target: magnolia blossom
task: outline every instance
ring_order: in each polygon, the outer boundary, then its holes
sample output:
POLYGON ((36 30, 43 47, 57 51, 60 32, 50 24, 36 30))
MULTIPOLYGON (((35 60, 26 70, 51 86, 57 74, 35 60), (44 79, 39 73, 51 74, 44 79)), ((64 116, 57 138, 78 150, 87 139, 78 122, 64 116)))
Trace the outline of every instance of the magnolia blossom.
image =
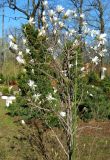
POLYGON ((6 100, 6 105, 8 108, 11 103, 12 105, 12 101, 16 99, 16 97, 14 96, 2 96, 1 98, 4 100, 6 100))
POLYGON ((46 12, 44 10, 42 13, 43 16, 46 16, 46 12))
POLYGON ((64 27, 64 23, 60 21, 59 23, 58 23, 60 28, 63 28, 64 27))
POLYGON ((79 15, 81 16, 80 17, 84 19, 85 15, 83 13, 79 15))
POLYGON ((11 35, 9 35, 9 39, 13 41, 14 40, 16 39, 11 35))
POLYGON ((34 84, 36 83, 32 80, 29 80, 28 83, 29 87, 31 87, 34 91, 36 86, 38 86, 34 84))
POLYGON ((43 1, 43 6, 46 8, 48 8, 48 1, 43 1))
POLYGON ((29 54, 30 54, 30 49, 26 48, 26 53, 29 54))
POLYGON ((16 58, 16 61, 17 59, 18 63, 23 64, 25 64, 25 60, 21 57, 23 56, 18 55, 16 58))
POLYGON ((34 18, 32 17, 30 17, 28 23, 29 21, 30 26, 31 25, 35 24, 34 18))
POLYGON ((93 94, 91 93, 88 95, 91 97, 93 97, 93 94))
POLYGON ((93 59, 92 57, 92 62, 97 65, 99 61, 99 59, 96 55, 93 59))
POLYGON ((23 52, 21 51, 19 51, 18 54, 19 56, 23 56, 23 52))
POLYGON ((66 112, 61 111, 60 114, 60 116, 65 117, 66 117, 66 112))
POLYGON ((11 41, 9 42, 10 48, 11 48, 17 51, 18 49, 18 48, 17 44, 16 44, 11 41))
POLYGON ((38 93, 36 94, 34 94, 33 97, 36 103, 36 101, 40 99, 38 98, 42 95, 38 93))
POLYGON ((106 36, 108 36, 104 33, 100 33, 102 34, 98 35, 98 38, 99 42, 98 47, 100 47, 100 45, 104 45, 107 40, 106 41, 106 36))
POLYGON ((55 15, 54 9, 53 11, 52 9, 48 11, 49 16, 52 17, 55 15))
POLYGON ((46 34, 45 28, 43 26, 39 31, 38 36, 40 37, 41 36, 45 36, 46 34))
POLYGON ((76 19, 77 15, 77 14, 75 13, 73 14, 76 19))
POLYGON ((58 20, 59 19, 55 16, 53 16, 52 20, 53 22, 57 22, 58 20))
POLYGON ((42 22, 45 23, 46 23, 46 17, 44 15, 42 18, 42 22))
POLYGON ((57 5, 56 10, 58 13, 62 13, 64 10, 64 9, 61 5, 57 5))
POLYGON ((64 13, 64 17, 67 18, 73 14, 73 11, 69 9, 64 13))
POLYGON ((73 36, 76 32, 76 30, 74 29, 70 29, 69 32, 69 36, 73 36))
POLYGON ((27 41, 24 37, 23 40, 23 44, 25 45, 27 41))
POLYGON ((60 45, 62 45, 61 40, 59 38, 57 43, 60 45))
POLYGON ((51 96, 53 95, 50 93, 46 96, 46 99, 49 101, 55 100, 55 98, 51 96))
POLYGON ((73 43, 73 47, 75 47, 79 45, 79 41, 76 39, 73 43))

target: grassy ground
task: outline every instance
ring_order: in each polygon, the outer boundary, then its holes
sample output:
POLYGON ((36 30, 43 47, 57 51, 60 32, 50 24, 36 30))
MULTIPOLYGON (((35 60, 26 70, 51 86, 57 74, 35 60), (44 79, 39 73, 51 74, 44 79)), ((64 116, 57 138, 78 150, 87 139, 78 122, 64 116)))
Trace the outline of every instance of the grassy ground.
POLYGON ((6 116, 6 111, 4 102, 0 100, 0 159, 2 160, 3 158, 3 160, 7 159, 5 160, 9 159, 11 160, 10 157, 10 155, 12 159, 12 156, 13 158, 12 153, 10 153, 10 145, 9 143, 14 135, 17 134, 17 127, 13 121, 12 118, 7 115, 6 116))
MULTIPOLYGON (((7 110, 3 101, 0 101, 0 160, 42 160, 46 158, 41 158, 42 157, 40 151, 38 154, 37 151, 40 149, 36 149, 36 153, 35 155, 31 154, 34 153, 30 145, 26 139, 22 137, 20 132, 21 130, 21 126, 17 123, 15 123, 13 118, 8 115, 7 114, 7 110), (40 158, 36 158, 36 157, 40 157, 40 158)), ((77 135, 77 140, 78 144, 77 149, 77 160, 110 160, 110 122, 98 122, 84 123, 80 122, 78 127, 79 131, 77 135)), ((66 160, 66 158, 62 150, 55 139, 52 132, 49 130, 42 132, 43 143, 46 149, 46 153, 47 151, 51 158, 51 159, 56 160, 66 160), (56 150, 56 153, 52 153, 54 149, 56 150), (58 156, 55 158, 54 154, 58 156)), ((64 143, 65 139, 61 135, 61 131, 57 129, 55 129, 55 130, 64 143)), ((37 147, 39 147, 38 133, 36 131, 36 143, 37 147)))

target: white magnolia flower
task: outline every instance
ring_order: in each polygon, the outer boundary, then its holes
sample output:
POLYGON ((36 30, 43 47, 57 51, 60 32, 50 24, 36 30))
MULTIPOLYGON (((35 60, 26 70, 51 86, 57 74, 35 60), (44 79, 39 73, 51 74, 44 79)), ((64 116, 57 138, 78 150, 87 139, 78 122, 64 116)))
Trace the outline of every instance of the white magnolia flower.
POLYGON ((73 66, 73 64, 69 64, 69 65, 70 70, 73 66))
POLYGON ((36 103, 36 101, 40 99, 38 98, 42 95, 38 93, 36 94, 34 94, 33 97, 36 103))
POLYGON ((102 52, 106 53, 107 51, 107 49, 103 49, 102 52))
POLYGON ((17 44, 16 44, 11 41, 9 42, 10 48, 11 48, 17 51, 18 49, 18 48, 17 44))
POLYGON ((18 54, 19 56, 23 56, 23 52, 21 51, 19 51, 18 54))
POLYGON ((93 94, 90 93, 89 96, 92 97, 93 97, 93 94))
POLYGON ((83 20, 85 16, 82 12, 82 14, 80 14, 80 16, 83 20))
POLYGON ((15 38, 11 35, 9 35, 9 39, 13 41, 15 38))
POLYGON ((53 16, 52 20, 53 22, 57 22, 58 20, 59 19, 55 16, 53 16))
POLYGON ((64 111, 60 112, 60 116, 65 117, 66 116, 66 112, 62 112, 64 111))
POLYGON ((52 17, 55 15, 54 9, 53 11, 52 9, 48 11, 49 16, 52 17))
POLYGON ((18 55, 16 58, 16 61, 17 59, 18 63, 23 64, 25 64, 25 60, 22 58, 23 57, 18 55))
POLYGON ((79 41, 76 39, 73 43, 73 47, 75 47, 79 45, 79 41))
POLYGON ((96 55, 93 59, 92 57, 92 62, 97 65, 99 61, 99 59, 96 55))
POLYGON ((29 80, 28 83, 29 87, 30 87, 34 90, 37 85, 34 84, 36 83, 32 80, 29 80))
POLYGON ((59 38, 57 43, 60 45, 62 45, 61 40, 59 38))
POLYGON ((30 17, 28 23, 29 21, 30 26, 31 25, 35 24, 34 18, 32 17, 30 17))
POLYGON ((55 100, 55 98, 51 96, 53 95, 50 93, 46 96, 46 99, 49 101, 55 100))
POLYGON ((27 41, 25 40, 27 39, 23 38, 23 44, 25 45, 27 41))
POLYGON ((56 10, 58 13, 62 13, 64 10, 64 9, 61 5, 57 5, 56 10))
POLYGON ((77 16, 77 14, 75 12, 74 15, 75 19, 77 16))
POLYGON ((4 100, 6 100, 6 105, 8 108, 11 103, 12 105, 12 101, 16 99, 16 97, 14 96, 2 96, 1 98, 4 100))
POLYGON ((46 23, 46 17, 44 15, 42 18, 42 22, 45 23, 46 23))
POLYGON ((24 125, 26 124, 24 120, 21 120, 21 124, 24 125))
POLYGON ((44 10, 42 13, 43 16, 46 16, 46 12, 44 10))
POLYGON ((64 23, 60 21, 59 23, 58 23, 60 28, 63 28, 64 27, 64 23))
POLYGON ((43 26, 39 31, 38 36, 40 37, 41 36, 45 36, 46 34, 45 28, 43 26))
POLYGON ((85 72, 85 67, 82 67, 80 70, 83 72, 84 70, 85 72))
POLYGON ((26 53, 29 54, 30 54, 30 49, 26 48, 26 53))
POLYGON ((48 1, 45 0, 43 3, 43 6, 46 8, 48 8, 48 1))
POLYGON ((64 13, 64 17, 68 17, 67 18, 73 14, 73 11, 69 9, 64 13))
POLYGON ((69 32, 69 36, 71 36, 75 34, 76 32, 76 30, 74 29, 70 29, 69 32))
POLYGON ((99 39, 102 40, 106 38, 107 34, 106 33, 102 33, 99 35, 99 39))

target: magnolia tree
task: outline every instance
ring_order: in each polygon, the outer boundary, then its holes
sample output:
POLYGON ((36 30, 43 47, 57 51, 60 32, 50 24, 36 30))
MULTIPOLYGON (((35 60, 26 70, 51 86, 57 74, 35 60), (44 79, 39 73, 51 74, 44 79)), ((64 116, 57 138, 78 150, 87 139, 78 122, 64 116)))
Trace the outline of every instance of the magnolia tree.
MULTIPOLYGON (((18 86, 20 89, 19 95, 16 98, 16 102, 20 103, 20 107, 29 108, 27 113, 31 115, 31 113, 35 116, 37 112, 40 118, 45 121, 46 125, 50 127, 51 118, 57 119, 59 124, 64 128, 65 133, 67 136, 67 151, 57 136, 57 139, 67 157, 68 160, 76 160, 76 143, 77 121, 77 116, 78 106, 81 100, 81 96, 83 91, 83 81, 87 71, 83 64, 82 57, 83 53, 82 48, 84 48, 84 51, 88 53, 93 68, 100 63, 100 58, 104 56, 107 51, 105 47, 106 39, 106 34, 101 34, 96 30, 91 30, 87 25, 84 14, 77 15, 77 12, 69 9, 65 11, 65 10, 62 6, 58 5, 55 10, 50 9, 47 1, 43 2, 44 9, 42 18, 43 26, 39 29, 36 28, 36 23, 34 18, 30 16, 28 23, 23 26, 23 37, 21 40, 23 43, 23 50, 18 46, 15 39, 12 35, 9 36, 10 42, 10 48, 16 52, 16 59, 22 67, 22 72, 18 78, 18 86), (74 26, 79 19, 82 18, 83 24, 82 30, 82 35, 78 34, 77 26, 74 26)), ((103 66, 101 78, 102 80, 105 76, 105 72, 106 68, 103 66)), ((26 121, 22 120, 24 126, 25 122, 26 121)))

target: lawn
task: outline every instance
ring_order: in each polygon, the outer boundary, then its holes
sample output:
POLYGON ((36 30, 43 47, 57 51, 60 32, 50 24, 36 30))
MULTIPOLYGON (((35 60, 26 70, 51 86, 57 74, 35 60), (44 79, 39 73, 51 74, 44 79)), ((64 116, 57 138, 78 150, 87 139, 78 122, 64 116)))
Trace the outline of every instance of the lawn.
MULTIPOLYGON (((85 122, 80 122, 79 125, 78 129, 79 129, 77 136, 77 143, 78 141, 77 150, 77 160, 109 160, 110 158, 110 122, 97 122, 93 121, 95 122, 83 123, 85 122)), ((22 128, 19 120, 16 124, 15 122, 15 118, 10 117, 7 113, 8 110, 5 106, 4 102, 0 99, 0 160, 31 160, 37 160, 37 158, 35 159, 35 154, 33 159, 32 157, 31 150, 32 149, 30 145, 27 140, 22 138, 22 134, 21 130, 23 129, 24 130, 26 128, 22 128)), ((45 141, 44 144, 45 146, 49 146, 50 149, 52 144, 54 150, 54 147, 59 144, 53 144, 54 140, 52 135, 53 133, 50 130, 44 131, 43 136, 45 141)), ((61 155, 61 151, 59 148, 58 155, 62 156, 61 155)), ((56 159, 53 155, 53 160, 57 160, 56 159)), ((58 133, 58 134, 61 132, 55 129, 58 133)), ((60 157, 61 160, 66 160, 66 158, 61 159, 60 157)), ((63 141, 65 141, 65 138, 62 138, 63 141)), ((38 153, 36 153, 36 154, 38 158, 38 153)), ((40 159, 42 158, 38 159, 38 160, 42 160, 40 159)))

